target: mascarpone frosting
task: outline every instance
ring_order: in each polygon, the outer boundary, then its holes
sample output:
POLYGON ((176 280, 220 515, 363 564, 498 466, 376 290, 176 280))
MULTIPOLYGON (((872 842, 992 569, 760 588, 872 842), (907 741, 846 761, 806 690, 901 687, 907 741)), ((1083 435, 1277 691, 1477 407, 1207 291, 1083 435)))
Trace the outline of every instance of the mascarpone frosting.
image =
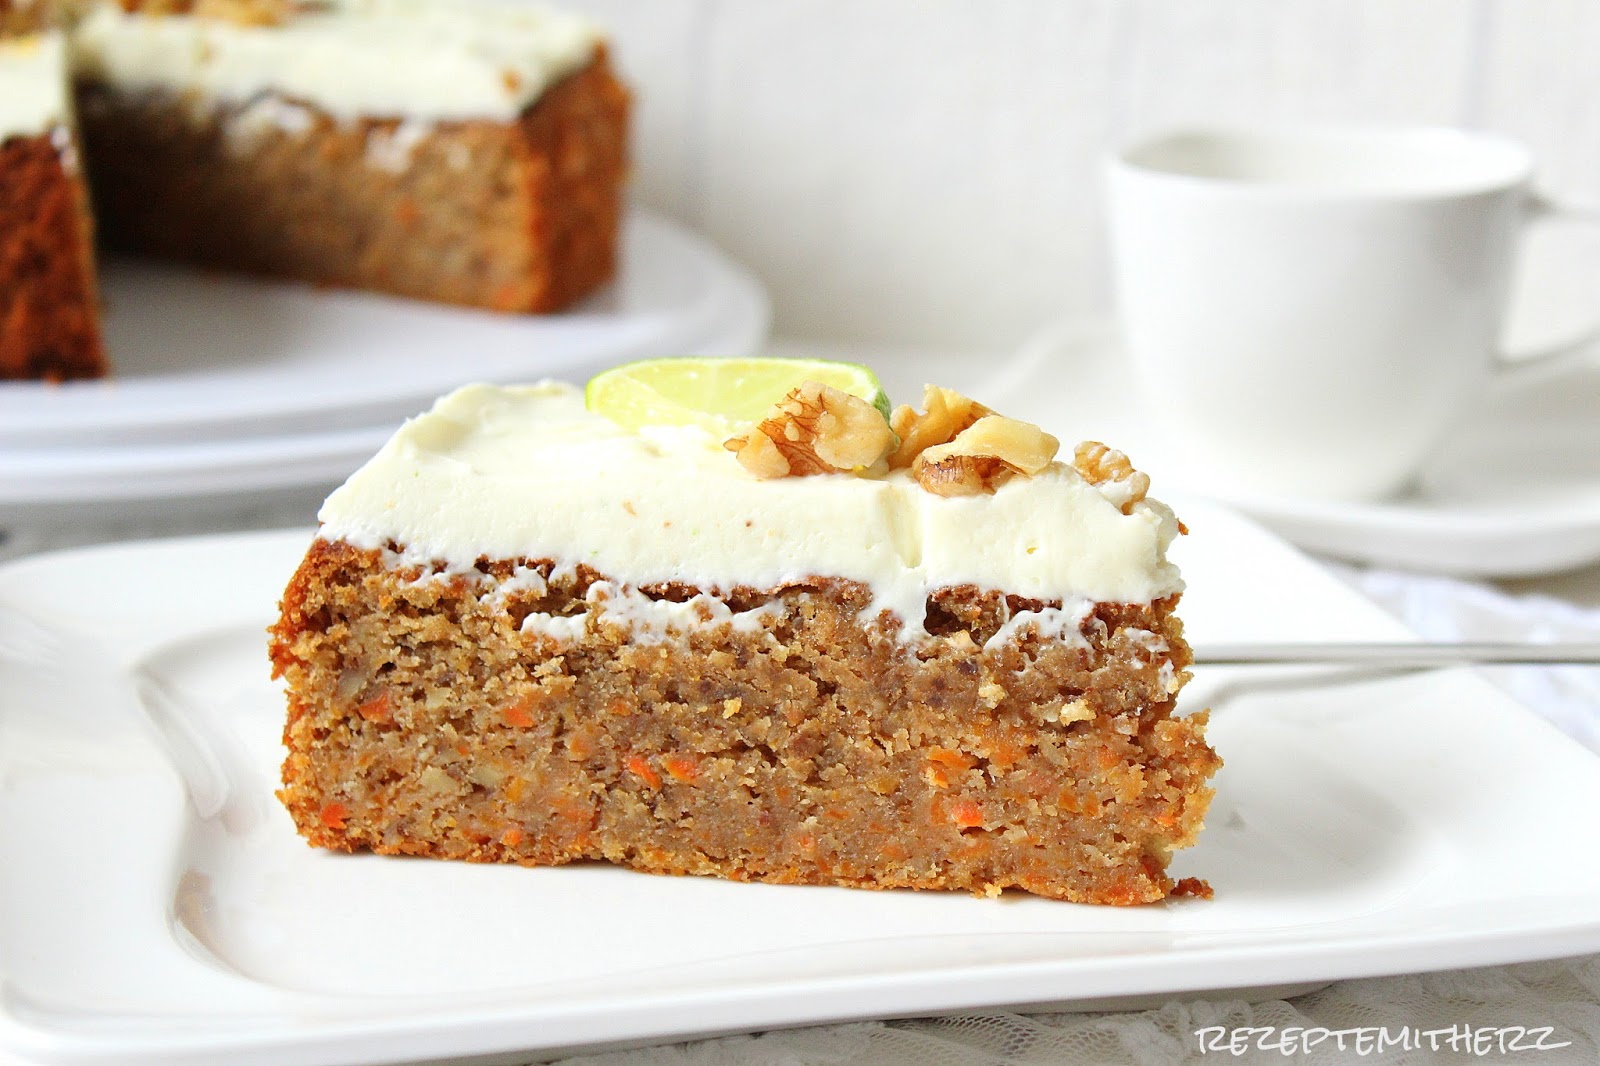
POLYGON ((66 123, 68 118, 67 73, 64 40, 57 31, 15 38, 0 39, 0 141, 13 136, 37 136, 66 123))
POLYGON ((552 559, 563 565, 583 563, 628 586, 680 581, 708 591, 774 587, 813 576, 839 577, 866 583, 876 596, 872 611, 892 609, 910 632, 920 632, 926 596, 935 589, 966 584, 1064 604, 1071 611, 1084 600, 1144 603, 1182 590, 1181 578, 1164 554, 1177 529, 1169 508, 1144 500, 1127 514, 1069 466, 1056 461, 1035 477, 1014 477, 991 495, 945 498, 926 492, 903 469, 877 479, 843 474, 761 480, 746 471, 715 437, 696 427, 652 427, 634 433, 586 410, 577 388, 550 382, 517 387, 467 386, 439 400, 431 411, 408 422, 372 459, 328 498, 320 513, 322 537, 372 548, 400 544, 404 560, 469 570, 480 557, 552 559))
POLYGON ((81 75, 129 90, 163 90, 241 104, 270 92, 312 104, 340 119, 401 116, 431 120, 514 119, 554 81, 590 62, 602 35, 596 26, 580 16, 497 0, 339 0, 275 26, 248 26, 213 18, 129 14, 113 3, 96 6, 77 26, 73 39, 75 66, 81 75))

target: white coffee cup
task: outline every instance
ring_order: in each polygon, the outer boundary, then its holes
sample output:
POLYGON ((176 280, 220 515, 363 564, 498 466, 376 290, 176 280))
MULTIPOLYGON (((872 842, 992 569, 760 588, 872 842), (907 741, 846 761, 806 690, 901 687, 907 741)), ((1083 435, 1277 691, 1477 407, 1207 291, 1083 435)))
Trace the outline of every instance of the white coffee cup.
POLYGON ((1108 187, 1113 271, 1125 341, 1155 412, 1201 486, 1224 493, 1374 500, 1401 491, 1467 407, 1501 373, 1576 355, 1572 349, 1509 360, 1500 348, 1519 230, 1551 207, 1531 194, 1532 158, 1520 145, 1495 135, 1438 128, 1302 128, 1179 132, 1136 143, 1110 161, 1108 187))

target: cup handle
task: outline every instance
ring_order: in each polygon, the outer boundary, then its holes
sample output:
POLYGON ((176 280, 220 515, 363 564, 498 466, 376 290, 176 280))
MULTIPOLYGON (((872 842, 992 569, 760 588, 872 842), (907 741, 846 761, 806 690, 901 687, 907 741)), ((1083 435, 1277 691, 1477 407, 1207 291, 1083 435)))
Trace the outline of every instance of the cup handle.
MULTIPOLYGON (((1495 360, 1496 375, 1500 382, 1520 381, 1535 377, 1543 378, 1549 374, 1587 363, 1595 346, 1600 340, 1600 320, 1571 339, 1540 351, 1513 355, 1501 350, 1495 360)), ((1560 204, 1538 193, 1532 193, 1524 207, 1524 225, 1530 225, 1545 221, 1576 222, 1600 227, 1600 210, 1560 204)))

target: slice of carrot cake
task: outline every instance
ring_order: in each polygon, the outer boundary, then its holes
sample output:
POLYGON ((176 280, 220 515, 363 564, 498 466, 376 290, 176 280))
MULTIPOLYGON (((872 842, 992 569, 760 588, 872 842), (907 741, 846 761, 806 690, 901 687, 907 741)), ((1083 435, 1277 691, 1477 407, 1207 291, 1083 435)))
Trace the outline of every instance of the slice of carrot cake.
POLYGON ((996 892, 1010 886, 1057 899, 1126 905, 1160 900, 1174 890, 1167 861, 1199 832, 1218 759, 1202 738, 1203 714, 1173 715, 1190 656, 1173 610, 1183 584, 1164 552, 1180 526, 1118 452, 1086 444, 1066 463, 1049 435, 940 388, 888 418, 868 398, 812 381, 773 396, 766 417, 724 433, 696 425, 625 426, 586 409, 581 393, 563 384, 459 390, 407 425, 324 505, 321 530, 284 594, 270 655, 289 692, 282 800, 310 843, 327 848, 539 865, 602 859, 647 871, 781 882, 996 892))
POLYGON ((41 7, 0 0, 0 379, 38 378, 52 380, 102 376, 106 370, 95 285, 91 222, 72 124, 65 39, 41 7))

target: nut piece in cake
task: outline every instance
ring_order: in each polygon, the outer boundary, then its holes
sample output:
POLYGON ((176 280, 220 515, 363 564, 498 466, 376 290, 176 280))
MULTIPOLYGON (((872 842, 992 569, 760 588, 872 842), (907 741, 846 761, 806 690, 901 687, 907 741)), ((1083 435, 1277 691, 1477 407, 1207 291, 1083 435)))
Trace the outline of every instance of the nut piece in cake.
POLYGON ((940 496, 960 496, 994 492, 996 488, 1016 474, 1035 475, 1049 465, 1059 448, 1059 441, 1035 425, 997 415, 985 415, 962 431, 950 442, 931 446, 922 451, 912 465, 913 476, 924 489, 940 496))
POLYGON ((792 390, 750 432, 730 438, 724 445, 748 471, 761 478, 867 471, 886 457, 895 445, 895 436, 881 413, 871 403, 829 385, 809 380, 792 390))
POLYGON ((1101 488, 1102 494, 1118 506, 1124 514, 1130 513, 1134 505, 1144 500, 1150 486, 1150 480, 1147 474, 1134 469, 1127 455, 1098 441, 1085 441, 1076 446, 1073 466, 1088 482, 1101 488))
POLYGON ((918 413, 910 405, 901 405, 894 410, 890 419, 891 428, 900 438, 899 445, 890 457, 889 464, 892 469, 908 468, 927 447, 948 443, 981 418, 994 412, 954 390, 927 384, 924 391, 924 413, 918 413))

